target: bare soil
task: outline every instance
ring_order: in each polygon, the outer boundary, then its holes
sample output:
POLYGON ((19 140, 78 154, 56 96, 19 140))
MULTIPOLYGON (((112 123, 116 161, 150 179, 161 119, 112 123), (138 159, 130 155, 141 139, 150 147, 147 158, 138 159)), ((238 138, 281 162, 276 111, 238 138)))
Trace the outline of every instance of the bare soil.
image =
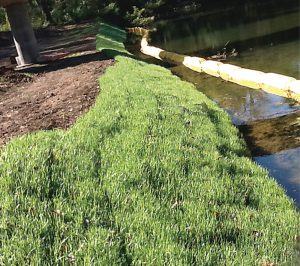
MULTIPOLYGON (((82 46, 82 42, 78 42, 78 30, 75 26, 77 39, 73 43, 70 39, 69 30, 66 36, 68 39, 68 45, 64 47, 64 53, 76 55, 72 57, 58 59, 43 65, 36 65, 29 68, 17 71, 4 68, 0 68, 0 146, 5 144, 12 138, 31 132, 41 130, 49 130, 57 128, 65 129, 71 126, 76 120, 80 116, 85 112, 93 105, 100 90, 98 78, 104 72, 106 68, 114 63, 114 60, 107 58, 95 50, 95 43, 89 42, 89 46, 82 46)), ((57 52, 51 47, 43 52, 53 59, 57 52)), ((65 43, 66 41, 61 35, 59 41, 65 43)), ((47 43, 46 36, 43 42, 47 43)), ((84 35, 84 39, 88 38, 84 35)), ((55 45, 59 46, 59 42, 55 45)))

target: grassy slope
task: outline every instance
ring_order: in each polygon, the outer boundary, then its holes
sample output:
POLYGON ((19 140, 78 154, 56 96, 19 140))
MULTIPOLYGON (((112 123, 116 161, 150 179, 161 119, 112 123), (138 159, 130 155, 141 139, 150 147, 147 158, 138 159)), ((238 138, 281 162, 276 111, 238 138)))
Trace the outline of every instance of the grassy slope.
MULTIPOLYGON (((146 64, 123 55, 115 58, 119 61, 100 78, 102 91, 94 107, 68 131, 41 132, 14 140, 1 151, 0 168, 1 209, 0 226, 0 264, 67 265, 75 261, 79 265, 131 265, 260 265, 264 260, 279 263, 290 262, 294 247, 293 236, 298 234, 299 214, 292 203, 274 181, 269 178, 266 172, 244 156, 247 152, 243 141, 238 138, 237 131, 231 124, 227 115, 203 95, 195 90, 191 84, 181 81, 164 68, 146 64)), ((100 47, 104 42, 109 46, 109 36, 114 40, 121 38, 113 44, 115 49, 125 52, 119 42, 125 33, 102 24, 102 32, 98 37, 100 47)))

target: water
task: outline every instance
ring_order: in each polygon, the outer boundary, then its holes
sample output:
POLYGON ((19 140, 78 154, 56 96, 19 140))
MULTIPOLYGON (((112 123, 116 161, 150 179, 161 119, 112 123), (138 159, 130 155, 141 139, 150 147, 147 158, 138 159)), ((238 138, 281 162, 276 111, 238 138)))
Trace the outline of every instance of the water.
MULTIPOLYGON (((238 51, 238 56, 229 58, 226 62, 247 68, 287 75, 300 79, 300 52, 299 29, 300 25, 299 10, 286 10, 263 18, 256 16, 257 12, 247 13, 242 22, 234 15, 230 18, 231 11, 217 19, 215 14, 208 16, 194 15, 188 18, 160 22, 155 25, 158 31, 152 38, 152 44, 156 46, 180 53, 186 53, 201 56, 215 53, 227 49, 227 52, 234 48, 238 51), (231 43, 224 48, 224 43, 231 43)), ((269 170, 271 176, 273 176, 295 202, 298 207, 300 206, 300 105, 293 100, 266 93, 260 90, 249 89, 205 74, 200 74, 181 66, 175 66, 170 68, 172 72, 182 78, 195 84, 198 89, 216 102, 229 113, 234 124, 240 128, 252 153, 254 161, 269 170)))
MULTIPOLYGON (((264 92, 260 90, 255 90, 247 88, 225 81, 220 78, 216 78, 205 74, 200 74, 188 69, 183 66, 170 67, 173 73, 190 82, 194 83, 199 90, 215 101, 230 114, 234 123, 237 125, 241 125, 253 121, 261 119, 271 118, 275 116, 280 116, 300 110, 299 105, 292 100, 264 92)), ((239 65, 237 61, 235 65, 239 65)))
POLYGON ((204 51, 215 50, 228 44, 233 45, 237 48, 241 46, 250 46, 261 44, 283 42, 299 36, 299 2, 291 0, 286 0, 288 8, 282 6, 277 3, 267 3, 255 4, 247 3, 239 7, 213 11, 205 14, 200 13, 181 18, 181 17, 175 19, 157 22, 153 25, 157 31, 152 37, 152 44, 168 51, 176 51, 182 53, 191 53, 197 51, 204 51))
POLYGON ((233 64, 238 64, 239 66, 259 70, 266 72, 271 72, 278 73, 300 79, 300 45, 299 40, 292 41, 276 45, 272 44, 262 47, 256 48, 251 48, 241 54, 241 56, 235 58, 231 58, 230 62, 233 64))
POLYGON ((288 195, 294 199, 298 207, 300 202, 300 166, 299 162, 300 154, 300 147, 297 148, 286 150, 271 155, 265 156, 255 157, 253 158, 255 162, 268 169, 270 173, 287 191, 288 195))

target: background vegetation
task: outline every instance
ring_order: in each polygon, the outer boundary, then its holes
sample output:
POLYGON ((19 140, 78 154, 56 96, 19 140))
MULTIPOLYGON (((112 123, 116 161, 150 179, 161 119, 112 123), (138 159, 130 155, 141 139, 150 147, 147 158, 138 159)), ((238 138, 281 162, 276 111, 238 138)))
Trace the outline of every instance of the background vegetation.
MULTIPOLYGON (((239 5, 244 5, 246 9, 248 5, 257 4, 264 4, 268 3, 272 6, 277 4, 289 6, 298 5, 297 0, 288 0, 284 2, 280 0, 267 0, 263 2, 256 0, 213 0, 161 0, 29 0, 30 12, 32 16, 35 27, 45 26, 51 24, 72 23, 94 18, 101 17, 116 24, 131 26, 143 26, 151 24, 154 20, 162 18, 180 16, 194 12, 203 11, 221 10, 239 5)), ((3 23, 5 23, 4 11, 0 9, 0 21, 3 29, 3 23)))
MULTIPOLYGON (((50 24, 73 23, 88 19, 92 19, 96 17, 102 17, 108 19, 116 24, 137 25, 146 25, 150 23, 154 20, 155 16, 159 16, 159 14, 163 9, 168 8, 172 10, 174 5, 179 5, 183 3, 178 0, 173 1, 169 0, 147 0, 149 1, 141 0, 67 0, 69 1, 61 0, 29 0, 30 13, 31 13, 33 20, 35 26, 42 26, 50 24)), ((5 23, 4 9, 0 9, 0 20, 1 24, 5 23)), ((195 1, 184 1, 184 4, 195 5, 195 1)))
POLYGON ((7 30, 9 29, 6 21, 5 10, 2 8, 0 8, 0 31, 3 30, 7 30))

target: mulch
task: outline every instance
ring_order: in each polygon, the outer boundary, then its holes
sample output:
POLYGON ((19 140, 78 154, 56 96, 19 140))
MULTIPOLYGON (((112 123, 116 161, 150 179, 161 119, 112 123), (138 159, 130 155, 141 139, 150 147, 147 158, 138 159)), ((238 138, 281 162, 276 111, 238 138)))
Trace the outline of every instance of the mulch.
POLYGON ((114 59, 109 59, 95 51, 72 58, 68 58, 57 60, 43 66, 35 66, 31 68, 20 71, 8 70, 6 71, 2 69, 0 75, 0 146, 5 144, 11 139, 32 132, 40 130, 51 130, 57 128, 65 129, 69 127, 84 113, 93 105, 100 90, 98 77, 105 72, 106 68, 114 63, 114 59))

